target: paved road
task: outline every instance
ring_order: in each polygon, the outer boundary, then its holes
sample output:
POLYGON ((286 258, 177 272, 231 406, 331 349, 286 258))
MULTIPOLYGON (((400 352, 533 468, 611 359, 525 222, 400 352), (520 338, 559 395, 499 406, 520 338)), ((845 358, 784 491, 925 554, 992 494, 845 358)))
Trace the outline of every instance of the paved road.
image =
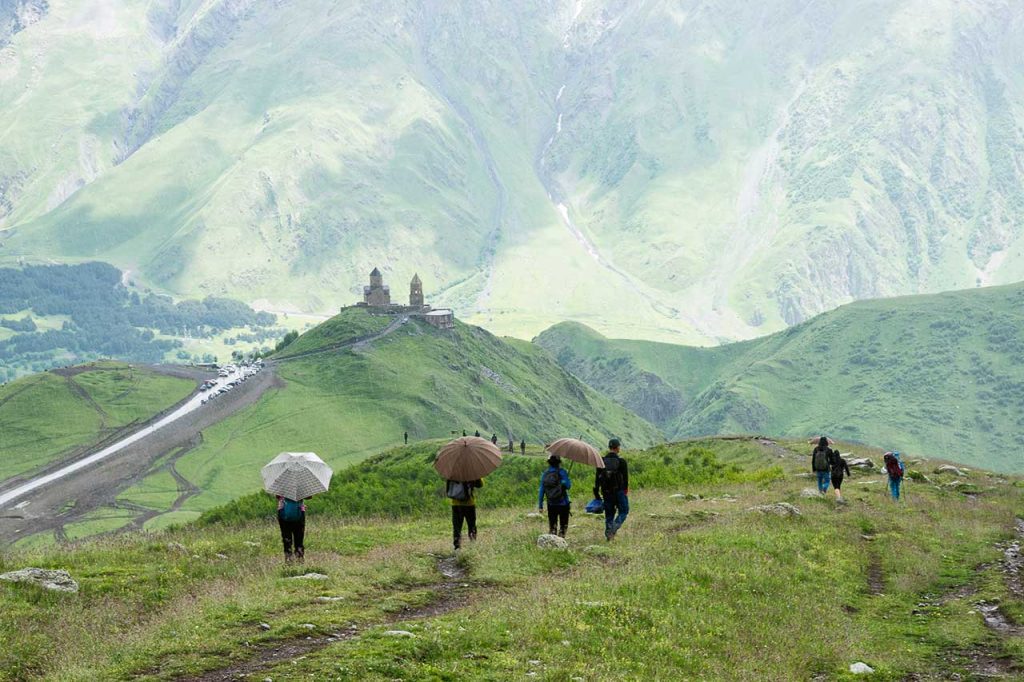
MULTIPOLYGON (((202 431, 257 401, 268 388, 281 385, 271 367, 203 406, 200 401, 207 395, 198 392, 162 416, 95 452, 56 464, 28 480, 13 479, 0 483, 0 545, 35 532, 59 528, 102 506, 113 504, 120 493, 148 474, 155 463, 166 455, 180 456, 202 442, 202 431)), ((217 381, 222 384, 232 380, 228 377, 217 381)))

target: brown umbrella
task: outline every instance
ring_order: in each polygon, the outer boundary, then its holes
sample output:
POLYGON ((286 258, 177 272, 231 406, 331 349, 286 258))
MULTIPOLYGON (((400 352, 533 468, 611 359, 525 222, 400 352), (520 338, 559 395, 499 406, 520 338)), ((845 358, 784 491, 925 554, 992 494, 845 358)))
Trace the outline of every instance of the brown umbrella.
POLYGON ((599 468, 604 468, 603 460, 599 452, 592 446, 581 440, 569 438, 561 438, 548 445, 546 449, 549 452, 562 458, 599 468))
POLYGON ((447 444, 439 451, 434 463, 435 468, 441 476, 448 480, 467 482, 480 479, 494 471, 501 463, 502 456, 499 448, 487 439, 469 436, 456 439, 447 444))

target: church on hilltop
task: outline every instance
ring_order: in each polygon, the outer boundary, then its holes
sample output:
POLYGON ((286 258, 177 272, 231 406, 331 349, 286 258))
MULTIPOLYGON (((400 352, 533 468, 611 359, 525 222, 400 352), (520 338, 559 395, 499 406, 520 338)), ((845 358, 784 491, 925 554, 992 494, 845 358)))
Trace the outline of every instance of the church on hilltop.
POLYGON ((363 300, 357 303, 356 306, 366 308, 375 314, 397 315, 402 314, 418 317, 435 327, 442 329, 450 329, 454 327, 454 317, 452 309, 434 309, 425 303, 422 280, 415 273, 410 283, 409 302, 407 306, 391 302, 390 286, 384 284, 382 272, 375 266, 370 274, 369 286, 363 286, 363 300))

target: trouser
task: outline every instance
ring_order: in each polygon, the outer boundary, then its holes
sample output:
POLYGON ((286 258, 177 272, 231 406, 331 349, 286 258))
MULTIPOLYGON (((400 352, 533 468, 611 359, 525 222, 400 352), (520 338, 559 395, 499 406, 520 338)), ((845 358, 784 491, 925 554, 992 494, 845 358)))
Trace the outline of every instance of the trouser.
POLYGON ((816 471, 817 480, 817 484, 819 492, 824 493, 828 490, 830 483, 830 471, 816 471))
POLYGON ((894 500, 900 500, 900 489, 902 481, 902 478, 895 478, 889 477, 889 486, 891 495, 894 500))
POLYGON ((467 505, 452 505, 453 544, 457 550, 461 544, 461 534, 464 520, 467 526, 470 540, 475 540, 477 535, 476 516, 476 510, 475 506, 467 505))
POLYGON ((627 494, 623 491, 619 491, 615 493, 605 493, 602 495, 604 503, 604 508, 606 520, 606 535, 614 535, 624 522, 629 512, 629 504, 627 494))
POLYGON ((844 475, 837 475, 832 474, 830 481, 832 486, 838 491, 841 489, 841 486, 844 479, 844 475))
POLYGON ((556 529, 559 536, 564 537, 566 533, 569 521, 570 509, 570 505, 552 505, 548 504, 548 510, 549 530, 550 534, 556 534, 556 529))
POLYGON ((279 522, 285 555, 287 559, 293 556, 294 549, 294 556, 303 557, 304 553, 304 533, 305 519, 304 515, 299 521, 286 521, 279 516, 279 522))

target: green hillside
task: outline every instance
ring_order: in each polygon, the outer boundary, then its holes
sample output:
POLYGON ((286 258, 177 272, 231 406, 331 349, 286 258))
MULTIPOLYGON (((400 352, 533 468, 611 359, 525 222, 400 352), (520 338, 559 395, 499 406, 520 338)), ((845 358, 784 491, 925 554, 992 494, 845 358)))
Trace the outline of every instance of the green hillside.
POLYGON ((78 367, 38 374, 0 386, 0 481, 16 475, 26 474, 113 435, 121 428, 146 419, 187 397, 196 387, 196 381, 158 373, 116 362, 98 362, 78 367))
MULTIPOLYGON (((77 594, 47 593, 36 587, 0 582, 0 680, 160 680, 187 679, 359 680, 538 679, 890 680, 1017 679, 1024 670, 1023 605, 1013 549, 1022 537, 1020 482, 977 471, 968 496, 937 475, 932 483, 907 482, 904 502, 890 503, 878 475, 856 472, 843 489, 849 504, 804 495, 802 442, 710 439, 625 452, 633 472, 630 516, 613 543, 604 542, 602 519, 580 513, 592 470, 575 470, 568 550, 542 550, 535 543, 547 520, 529 516, 543 462, 537 449, 529 457, 509 456, 478 496, 479 538, 452 556, 447 503, 429 461, 436 441, 392 450, 337 475, 335 491, 309 503, 305 565, 284 565, 276 523, 267 516, 267 496, 247 498, 206 516, 203 523, 159 533, 90 540, 58 549, 17 550, 0 554, 0 573, 30 566, 65 568, 81 587, 77 594), (756 505, 792 503, 801 515, 781 517, 752 510, 756 505), (854 662, 868 663, 876 673, 861 679, 848 672, 854 662)), ((876 456, 879 451, 843 444, 842 448, 876 456)))
POLYGON ((1011 282, 1024 277, 1021 243, 1024 220, 1024 83, 1018 74, 1024 10, 1019 4, 932 0, 926 13, 915 0, 815 3, 804 0, 656 0, 535 3, 317 0, 270 4, 236 0, 169 2, 3 0, 0 14, 0 262, 102 259, 130 272, 134 281, 180 297, 232 296, 271 310, 331 312, 357 298, 366 273, 378 264, 395 287, 422 273, 428 296, 498 333, 528 338, 556 322, 573 319, 613 336, 702 344, 763 335, 851 300, 1011 282))
MULTIPOLYGON (((408 431, 411 442, 479 431, 488 438, 495 433, 504 449, 510 438, 537 446, 563 436, 583 436, 597 445, 616 435, 632 446, 647 446, 663 440, 658 429, 592 389, 560 368, 543 349, 522 341, 498 338, 479 328, 457 322, 454 331, 440 331, 414 318, 373 343, 339 348, 346 340, 360 339, 387 326, 389 318, 374 317, 362 309, 350 308, 298 338, 272 361, 281 387, 269 389, 258 402, 204 431, 201 445, 175 459, 175 471, 199 490, 173 511, 148 520, 147 530, 196 518, 200 513, 262 487, 258 469, 280 451, 314 451, 334 467, 346 466, 400 442, 408 431), (289 360, 289 355, 319 350, 325 351, 289 360)), ((179 483, 157 467, 152 474, 123 492, 119 499, 166 513, 180 493, 179 483)), ((111 530, 108 523, 83 525, 82 534, 111 530)), ((131 510, 114 509, 122 526, 132 521, 131 510)))
POLYGON ((580 325, 562 324, 542 333, 536 341, 551 352, 563 366, 599 390, 656 423, 673 436, 725 433, 779 433, 796 436, 821 433, 1004 471, 1023 471, 1024 368, 1019 361, 1024 348, 1024 285, 1008 286, 850 304, 774 335, 747 342, 706 349, 638 341, 609 340, 580 325))

